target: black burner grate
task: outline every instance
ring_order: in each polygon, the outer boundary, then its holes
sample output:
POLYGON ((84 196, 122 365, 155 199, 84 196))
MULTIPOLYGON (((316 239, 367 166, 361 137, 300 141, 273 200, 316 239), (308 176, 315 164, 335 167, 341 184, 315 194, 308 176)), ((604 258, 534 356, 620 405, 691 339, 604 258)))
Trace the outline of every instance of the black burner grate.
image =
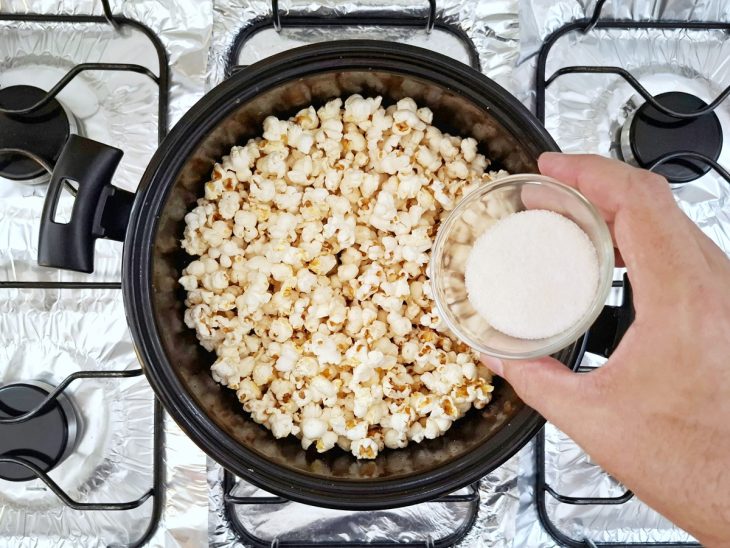
MULTIPOLYGON (((108 24, 117 32, 129 28, 142 32, 154 47, 159 61, 159 76, 139 64, 87 63, 76 65, 49 91, 29 106, 19 109, 0 108, 0 113, 18 118, 26 115, 30 116, 54 102, 57 94, 78 75, 86 71, 123 71, 144 74, 158 86, 158 141, 162 141, 167 132, 170 77, 167 54, 158 36, 144 24, 129 18, 112 13, 108 0, 102 0, 104 15, 74 15, 16 14, 0 13, 0 21, 60 24, 108 24)), ((135 547, 145 545, 158 528, 162 512, 164 495, 164 411, 156 397, 153 409, 154 428, 153 435, 153 483, 149 490, 136 500, 124 502, 81 503, 73 499, 39 467, 23 458, 2 456, 0 463, 11 464, 21 467, 45 483, 52 492, 67 506, 75 510, 88 511, 124 511, 139 507, 150 499, 154 500, 149 523, 145 531, 139 531, 139 537, 126 546, 135 547)), ((142 369, 113 371, 79 371, 68 376, 37 405, 31 410, 19 416, 0 418, 0 424, 19 423, 33 419, 53 407, 69 385, 75 381, 85 379, 122 379, 142 375, 142 369)), ((77 289, 82 290, 121 289, 120 282, 66 282, 22 281, 0 281, 0 289, 77 289)), ((34 161, 46 172, 51 173, 53 165, 27 149, 0 149, 0 157, 21 155, 34 161)))
MULTIPOLYGON (((628 30, 637 29, 676 30, 721 30, 730 33, 730 23, 703 21, 639 21, 600 19, 601 12, 606 0, 598 0, 591 18, 577 20, 563 26, 548 36, 543 43, 538 54, 535 85, 536 95, 536 103, 535 112, 539 120, 544 123, 545 119, 545 90, 558 78, 567 74, 583 73, 588 74, 615 74, 622 77, 629 84, 659 113, 680 120, 695 119, 712 112, 730 95, 730 84, 709 104, 701 109, 688 112, 679 112, 665 106, 648 92, 629 71, 621 67, 609 66, 592 66, 582 65, 561 67, 546 79, 546 64, 551 49, 560 38, 573 32, 588 33, 596 29, 628 30)), ((730 172, 711 157, 701 152, 688 150, 669 152, 658 157, 645 167, 655 172, 662 166, 682 161, 701 164, 712 168, 730 184, 730 172)), ((678 179, 678 183, 685 182, 678 179)))
POLYGON ((238 64, 238 60, 242 51, 251 38, 263 30, 273 28, 278 32, 283 28, 340 28, 352 26, 375 27, 394 27, 422 29, 429 33, 436 29, 443 31, 456 37, 468 52, 469 64, 476 70, 481 71, 479 55, 475 45, 462 28, 441 18, 437 13, 436 0, 428 0, 427 12, 425 16, 419 16, 384 10, 371 10, 360 13, 351 13, 335 16, 308 13, 302 14, 282 14, 278 5, 278 0, 271 0, 271 15, 263 16, 254 20, 249 24, 239 30, 228 53, 225 71, 225 77, 229 76, 235 71, 246 67, 238 64))
POLYGON ((468 493, 456 493, 437 498, 428 502, 449 504, 460 503, 469 503, 467 517, 447 535, 440 538, 427 537, 421 541, 379 541, 369 542, 364 539, 329 541, 316 541, 316 528, 307 532, 308 537, 294 540, 266 540, 249 531, 239 519, 235 510, 236 506, 278 505, 289 503, 288 499, 276 496, 261 497, 257 496, 241 497, 233 494, 237 484, 236 478, 227 471, 223 472, 223 498, 226 516, 230 525, 239 538, 254 548, 302 548, 317 547, 380 548, 444 548, 453 546, 462 540, 474 525, 478 512, 480 500, 478 482, 468 486, 468 493))

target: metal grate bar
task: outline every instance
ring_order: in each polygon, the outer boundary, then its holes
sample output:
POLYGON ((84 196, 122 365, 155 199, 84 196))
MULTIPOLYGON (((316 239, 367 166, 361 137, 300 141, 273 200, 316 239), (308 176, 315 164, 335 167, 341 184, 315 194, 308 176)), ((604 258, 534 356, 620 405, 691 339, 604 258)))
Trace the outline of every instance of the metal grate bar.
POLYGON ((652 171, 664 163, 675 159, 682 158, 697 159, 702 161, 709 165, 723 178, 730 184, 730 172, 713 159, 701 153, 695 152, 686 151, 682 152, 668 153, 663 155, 650 165, 649 170, 652 171))
POLYGON ((39 479, 45 483, 58 498, 67 506, 75 510, 102 511, 121 511, 134 509, 140 506, 153 495, 155 490, 151 489, 134 501, 123 503, 82 503, 75 500, 70 497, 45 473, 32 463, 21 458, 13 457, 0 457, 0 463, 11 463, 19 465, 31 471, 39 479))
MULTIPOLYGON (((463 523, 448 535, 440 539, 434 539, 429 536, 420 541, 367 542, 359 540, 345 541, 318 541, 309 539, 295 540, 282 540, 277 538, 270 541, 259 537, 248 530, 238 517, 234 507, 239 506, 263 504, 267 505, 276 505, 291 502, 286 499, 278 496, 257 497, 239 497, 232 495, 232 491, 237 487, 237 482, 234 476, 227 471, 224 471, 222 486, 224 491, 224 506, 229 523, 234 531, 244 542, 257 548, 279 547, 284 548, 301 548, 320 547, 333 548, 337 547, 360 548, 396 548, 400 547, 415 548, 443 548, 452 546, 462 540, 472 527, 476 519, 480 500, 478 487, 478 483, 470 485, 468 493, 448 495, 428 502, 445 504, 464 503, 469 503, 469 513, 463 523)), ((311 537, 313 532, 309 531, 311 537)))
MULTIPOLYGON (((225 70, 226 78, 231 76, 239 65, 238 60, 247 42, 258 33, 273 26, 279 32, 283 26, 290 28, 325 27, 330 28, 353 26, 374 26, 391 27, 422 28, 425 20, 421 17, 384 11, 375 11, 364 14, 348 14, 336 17, 312 14, 298 15, 280 14, 277 8, 274 12, 276 16, 264 16, 256 19, 246 26, 240 29, 234 40, 229 52, 225 70)), ((429 33, 428 27, 442 31, 454 36, 462 43, 468 53, 470 66, 476 70, 481 71, 481 65, 478 51, 472 40, 461 27, 446 21, 437 16, 434 3, 430 1, 429 15, 426 24, 429 33)))
POLYGON ((61 394, 73 381, 80 379, 97 378, 101 379, 116 378, 128 378, 140 376, 142 372, 141 368, 132 370, 112 371, 94 371, 88 370, 76 372, 66 377, 41 403, 31 410, 21 415, 15 417, 5 418, 0 418, 0 424, 19 424, 32 419, 38 415, 43 413, 61 394))
POLYGON ((255 505, 259 504, 266 505, 276 505, 285 503, 290 501, 284 498, 275 496, 264 496, 258 497, 254 496, 250 497, 240 497, 229 494, 225 494, 224 497, 224 502, 239 505, 255 505))
POLYGON ((88 290, 97 289, 112 289, 117 290, 121 289, 121 282, 74 282, 52 281, 0 281, 0 289, 84 289, 88 290))
POLYGON ((22 115, 31 113, 47 104, 65 88, 76 76, 84 72, 91 71, 123 71, 136 73, 145 75, 158 85, 160 80, 148 69, 140 65, 132 64, 110 63, 84 63, 75 66, 69 71, 46 93, 42 99, 30 106, 20 109, 7 109, 0 106, 0 113, 15 115, 22 115))
POLYGON ((659 111, 669 116, 679 119, 689 119, 699 117, 715 110, 730 94, 730 86, 728 86, 709 104, 705 107, 693 112, 678 112, 661 105, 639 82, 630 72, 620 67, 608 66, 597 66, 579 65, 575 66, 562 67, 553 73, 545 82, 545 88, 549 87, 558 77, 567 74, 583 73, 594 74, 615 74, 620 76, 626 80, 643 98, 659 111))
MULTIPOLYGON (((428 10, 425 21, 425 29, 427 33, 431 33, 436 22, 436 0, 428 0, 428 10)), ((274 28, 277 32, 281 31, 282 27, 281 14, 279 9, 278 0, 271 0, 272 22, 274 28)), ((346 18, 350 16, 346 15, 343 17, 346 18)), ((371 25, 379 24, 375 22, 371 25)))
POLYGON ((574 505, 609 505, 622 504, 629 501, 634 495, 630 490, 621 495, 616 497, 575 497, 562 495, 555 491, 550 485, 546 484, 545 489, 552 497, 562 503, 574 505))
POLYGON ((587 548, 608 547, 612 548, 649 546, 655 548, 665 547, 682 548, 695 548, 701 546, 696 543, 671 542, 667 543, 659 542, 598 542, 588 538, 578 539, 568 536, 555 525, 548 513, 546 501, 546 493, 560 502, 573 505, 596 505, 600 506, 624 504, 632 498, 633 494, 629 491, 618 497, 570 497, 559 494, 546 482, 545 433, 543 428, 537 435, 534 442, 535 452, 535 485, 534 496, 540 522, 543 527, 553 539, 562 545, 572 548, 587 548))
MULTIPOLYGON (((590 18, 581 19, 565 25, 555 31, 544 40, 538 54, 535 82, 536 99, 535 114, 541 122, 545 122, 545 89, 562 75, 573 73, 612 73, 623 77, 646 100, 656 108, 666 114, 678 118, 692 118, 711 112, 730 95, 730 86, 724 89, 707 107, 692 113, 680 113, 659 105, 651 95, 631 73, 620 67, 582 66, 561 67, 550 78, 546 78, 547 59, 552 48, 561 37, 572 32, 587 33, 595 29, 612 29, 619 30, 642 29, 687 30, 717 30, 730 31, 730 23, 691 21, 647 21, 601 20, 600 15, 606 0, 598 0, 590 18)), ((650 542, 644 543, 596 542, 589 538, 577 539, 567 535, 557 527, 548 514, 546 493, 562 504, 612 506, 626 503, 634 496, 629 490, 617 497, 574 497, 563 495, 554 490, 546 481, 545 434, 543 429, 538 434, 534 442, 535 452, 535 485, 534 496, 540 522, 552 538, 562 545, 574 548, 619 547, 633 546, 672 547, 697 547, 696 543, 673 543, 650 542)), ((728 172, 713 160, 702 155, 687 152, 669 154, 655 162, 652 169, 667 161, 680 157, 690 157, 705 161, 730 183, 728 172)), ((581 367, 578 371, 589 372, 595 367, 581 367)), ((622 287, 622 281, 613 281, 613 287, 622 287)), ((583 348, 578 363, 582 359, 583 348)))
POLYGON ((155 49, 159 64, 159 76, 151 75, 159 87, 158 102, 158 142, 162 141, 167 132, 168 121, 169 99, 170 73, 167 53, 159 37, 147 26, 135 20, 122 16, 112 15, 108 0, 102 0, 105 15, 101 16, 89 15, 53 15, 32 13, 18 14, 0 13, 0 21, 45 23, 58 24, 97 24, 106 25, 111 24, 116 31, 126 27, 134 29, 144 34, 148 39, 155 49))
POLYGON ((138 539, 124 546, 128 548, 137 548, 145 545, 159 525, 163 507, 164 481, 165 481, 163 456, 164 446, 164 412, 159 400, 155 397, 154 410, 153 458, 153 487, 137 499, 133 501, 118 503, 82 503, 73 499, 45 473, 31 463, 19 458, 0 457, 0 462, 13 463, 22 466, 31 471, 67 506, 75 510, 84 511, 128 511, 139 507, 152 498, 153 504, 150 520, 147 528, 138 539))
MULTIPOLYGON (((597 3, 596 7, 591 17, 577 20, 558 29, 547 37, 539 50, 535 77, 536 105, 535 113, 539 120, 544 122, 545 108, 545 90, 555 77, 561 75, 556 72, 550 80, 546 79, 546 67, 547 59, 551 49, 562 36, 572 32, 579 32, 586 33, 596 29, 630 30, 635 29, 690 30, 719 30, 730 32, 730 23, 722 22, 687 21, 650 21, 600 20, 600 13, 606 0, 597 3)), ((717 97, 721 101, 730 92, 727 88, 717 97)), ((573 69, 580 69, 590 72, 593 67, 581 66, 573 69)))

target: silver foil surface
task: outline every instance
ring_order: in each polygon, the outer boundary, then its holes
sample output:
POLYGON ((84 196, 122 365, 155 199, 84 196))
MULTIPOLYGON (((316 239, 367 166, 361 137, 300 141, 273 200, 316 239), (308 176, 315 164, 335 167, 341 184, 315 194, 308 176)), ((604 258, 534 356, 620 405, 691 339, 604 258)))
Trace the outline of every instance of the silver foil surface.
MULTIPOLYGON (((43 380, 55 386, 69 374, 83 369, 102 370, 124 370, 138 367, 124 318, 120 292, 111 290, 92 291, 70 290, 22 290, 2 289, 0 293, 0 384, 29 380, 43 380)), ((81 432, 74 452, 49 474, 70 497, 80 502, 130 502, 144 495, 152 486, 152 409, 154 396, 143 376, 130 379, 85 379, 76 381, 65 391, 81 418, 81 432)), ((69 509, 39 480, 18 483, 0 480, 0 543, 4 546, 21 546, 31 538, 62 546, 102 546, 133 541, 138 532, 146 528, 151 516, 151 500, 134 510, 119 512, 99 512, 77 511, 69 509)))
MULTIPOLYGON (((209 529, 210 545, 214 547, 244 546, 231 523, 236 520, 247 534, 265 543, 310 541, 336 543, 371 542, 442 542, 454 537, 455 531, 468 531, 461 545, 466 546, 484 545, 491 546, 505 537, 510 538, 514 535, 514 523, 518 507, 518 499, 515 492, 520 454, 482 480, 475 486, 480 496, 479 502, 428 502, 404 508, 369 512, 324 509, 292 502, 277 504, 256 504, 234 505, 227 510, 223 499, 222 468, 209 460, 210 516, 209 529), (484 512, 484 506, 491 508, 488 513, 484 512), (476 510, 476 520, 470 525, 476 510)), ((230 493, 235 496, 263 497, 272 495, 239 479, 230 493)), ((469 493, 474 487, 468 487, 453 493, 460 496, 469 493)))
MULTIPOLYGON (((626 31, 598 30, 583 36, 579 34, 559 40, 552 49, 547 65, 547 75, 562 66, 599 64, 626 67, 652 95, 675 90, 688 92, 709 103, 730 83, 730 67, 726 61, 730 56, 730 39, 726 33, 718 31, 626 31)), ((560 77, 546 91, 545 125, 564 152, 591 152, 620 159, 618 135, 627 119, 644 101, 624 79, 616 75, 571 74, 560 77)), ((695 223, 722 248, 730 253, 730 185, 713 170, 693 182, 674 187, 674 194, 680 206, 695 223)), ((727 135, 730 131, 730 101, 725 101, 714 111, 727 135)), ((718 163, 730 167, 730 142, 725 137, 718 163)))
MULTIPOLYGON (((74 371, 136 369, 140 367, 128 332, 120 290, 0 289, 0 384, 40 378, 56 385, 74 371)), ((120 502, 136 500, 153 486, 153 393, 143 375, 129 379, 87 379, 74 381, 66 391, 81 416, 82 427, 74 453, 49 474, 73 499, 82 502, 120 502)), ((48 89, 74 65, 85 62, 135 63, 159 73, 157 56, 149 40, 140 31, 125 29, 117 34, 110 25, 2 22, 0 26, 0 86, 27 84, 48 89)), ((148 77, 124 72, 93 71, 79 74, 57 97, 79 122, 79 133, 125 151, 113 183, 133 191, 157 146, 157 87, 148 77)), ((0 481, 0 547, 88 547, 124 545, 139 538, 151 522, 153 499, 130 511, 78 511, 68 508, 39 480, 21 483, 0 481)), ((202 95, 213 4, 196 0, 144 0, 133 2, 112 2, 113 12, 142 22, 158 36, 166 48, 171 72, 169 115, 171 126, 202 95)), ((29 186, 0 179, 0 281, 97 281, 118 282, 121 278, 121 243, 98 240, 94 274, 86 275, 38 267, 36 262, 39 221, 47 185, 29 186)), ((163 461, 165 482, 162 517, 148 545, 158 547, 206 546, 208 501, 204 454, 166 417, 163 461)), ((101 3, 95 0, 53 1, 1 0, 1 13, 102 14, 101 3)), ((63 196, 57 214, 68 217, 73 199, 63 196)))
MULTIPOLYGON (((730 40, 725 32, 701 30, 623 30, 599 29, 588 33, 572 32, 560 38, 551 49, 546 66, 547 78, 561 67, 571 65, 590 65, 617 66, 628 69, 651 94, 677 90, 693 94, 709 103, 730 83, 730 68, 726 63, 730 50, 730 40)), ((626 119, 643 103, 643 99, 621 76, 604 74, 572 74, 562 76, 547 88, 545 95, 545 125, 564 152, 587 152, 620 158, 619 133, 626 119)), ((530 107, 534 106, 534 85, 536 54, 543 39, 568 21, 591 16, 595 2, 590 2, 586 9, 577 1, 549 2, 538 0, 523 0, 520 9, 520 61, 512 73, 512 85, 521 99, 530 107)), ((719 246, 730 254, 730 187, 713 169, 696 181, 674 187, 675 198, 682 209, 719 246)), ((620 3, 607 2, 601 17, 646 20, 698 20, 727 22, 730 18, 730 5, 721 1, 711 1, 699 5, 690 1, 644 2, 637 1, 620 3)), ((715 111, 726 135, 718 162, 726 168, 730 165, 730 102, 725 100, 715 111)))
MULTIPOLYGON (((430 34, 426 32, 428 5, 426 1, 414 1, 392 0, 384 2, 370 0, 348 1, 325 0, 320 2, 306 2, 293 0, 279 2, 280 13, 286 15, 313 14, 334 18, 345 15, 367 14, 376 11, 380 14, 406 15, 423 20, 423 28, 384 26, 309 27, 305 28, 284 26, 278 33, 269 25, 251 34, 235 64, 248 65, 282 51, 307 44, 342 39, 370 39, 387 40, 419 46, 439 52, 465 63, 469 62, 467 41, 447 31, 436 28, 430 34)), ((467 0, 437 0, 437 19, 462 31, 479 54, 481 70, 498 81, 509 72, 518 55, 519 35, 517 12, 517 0, 478 2, 467 0)), ((215 0, 213 30, 208 66, 208 83, 211 88, 222 81, 232 45, 237 35, 255 22, 272 15, 271 2, 266 0, 251 0, 242 3, 238 0, 215 0)))

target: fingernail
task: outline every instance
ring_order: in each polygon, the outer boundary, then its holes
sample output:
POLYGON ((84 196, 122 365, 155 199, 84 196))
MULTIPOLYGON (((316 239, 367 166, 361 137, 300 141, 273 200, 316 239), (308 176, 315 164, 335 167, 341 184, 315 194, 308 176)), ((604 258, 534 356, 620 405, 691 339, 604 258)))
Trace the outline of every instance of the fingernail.
POLYGON ((480 357, 481 362, 495 374, 501 376, 502 376, 503 372, 503 363, 501 359, 491 356, 483 354, 480 357))

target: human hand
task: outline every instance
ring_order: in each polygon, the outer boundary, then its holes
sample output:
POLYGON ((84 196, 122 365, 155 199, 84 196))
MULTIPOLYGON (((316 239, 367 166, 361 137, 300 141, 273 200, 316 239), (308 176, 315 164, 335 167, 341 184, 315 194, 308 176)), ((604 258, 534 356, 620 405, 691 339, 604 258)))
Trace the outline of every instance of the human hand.
POLYGON ((609 225, 617 250, 617 263, 626 266, 633 290, 636 318, 607 363, 589 374, 575 374, 552 358, 521 362, 506 362, 483 356, 482 361, 495 373, 505 378, 525 402, 576 441, 598 464, 632 490, 636 496, 708 546, 728 546, 730 536, 730 259, 678 209, 665 178, 600 156, 545 153, 539 159, 540 171, 580 190, 599 209, 609 225))

